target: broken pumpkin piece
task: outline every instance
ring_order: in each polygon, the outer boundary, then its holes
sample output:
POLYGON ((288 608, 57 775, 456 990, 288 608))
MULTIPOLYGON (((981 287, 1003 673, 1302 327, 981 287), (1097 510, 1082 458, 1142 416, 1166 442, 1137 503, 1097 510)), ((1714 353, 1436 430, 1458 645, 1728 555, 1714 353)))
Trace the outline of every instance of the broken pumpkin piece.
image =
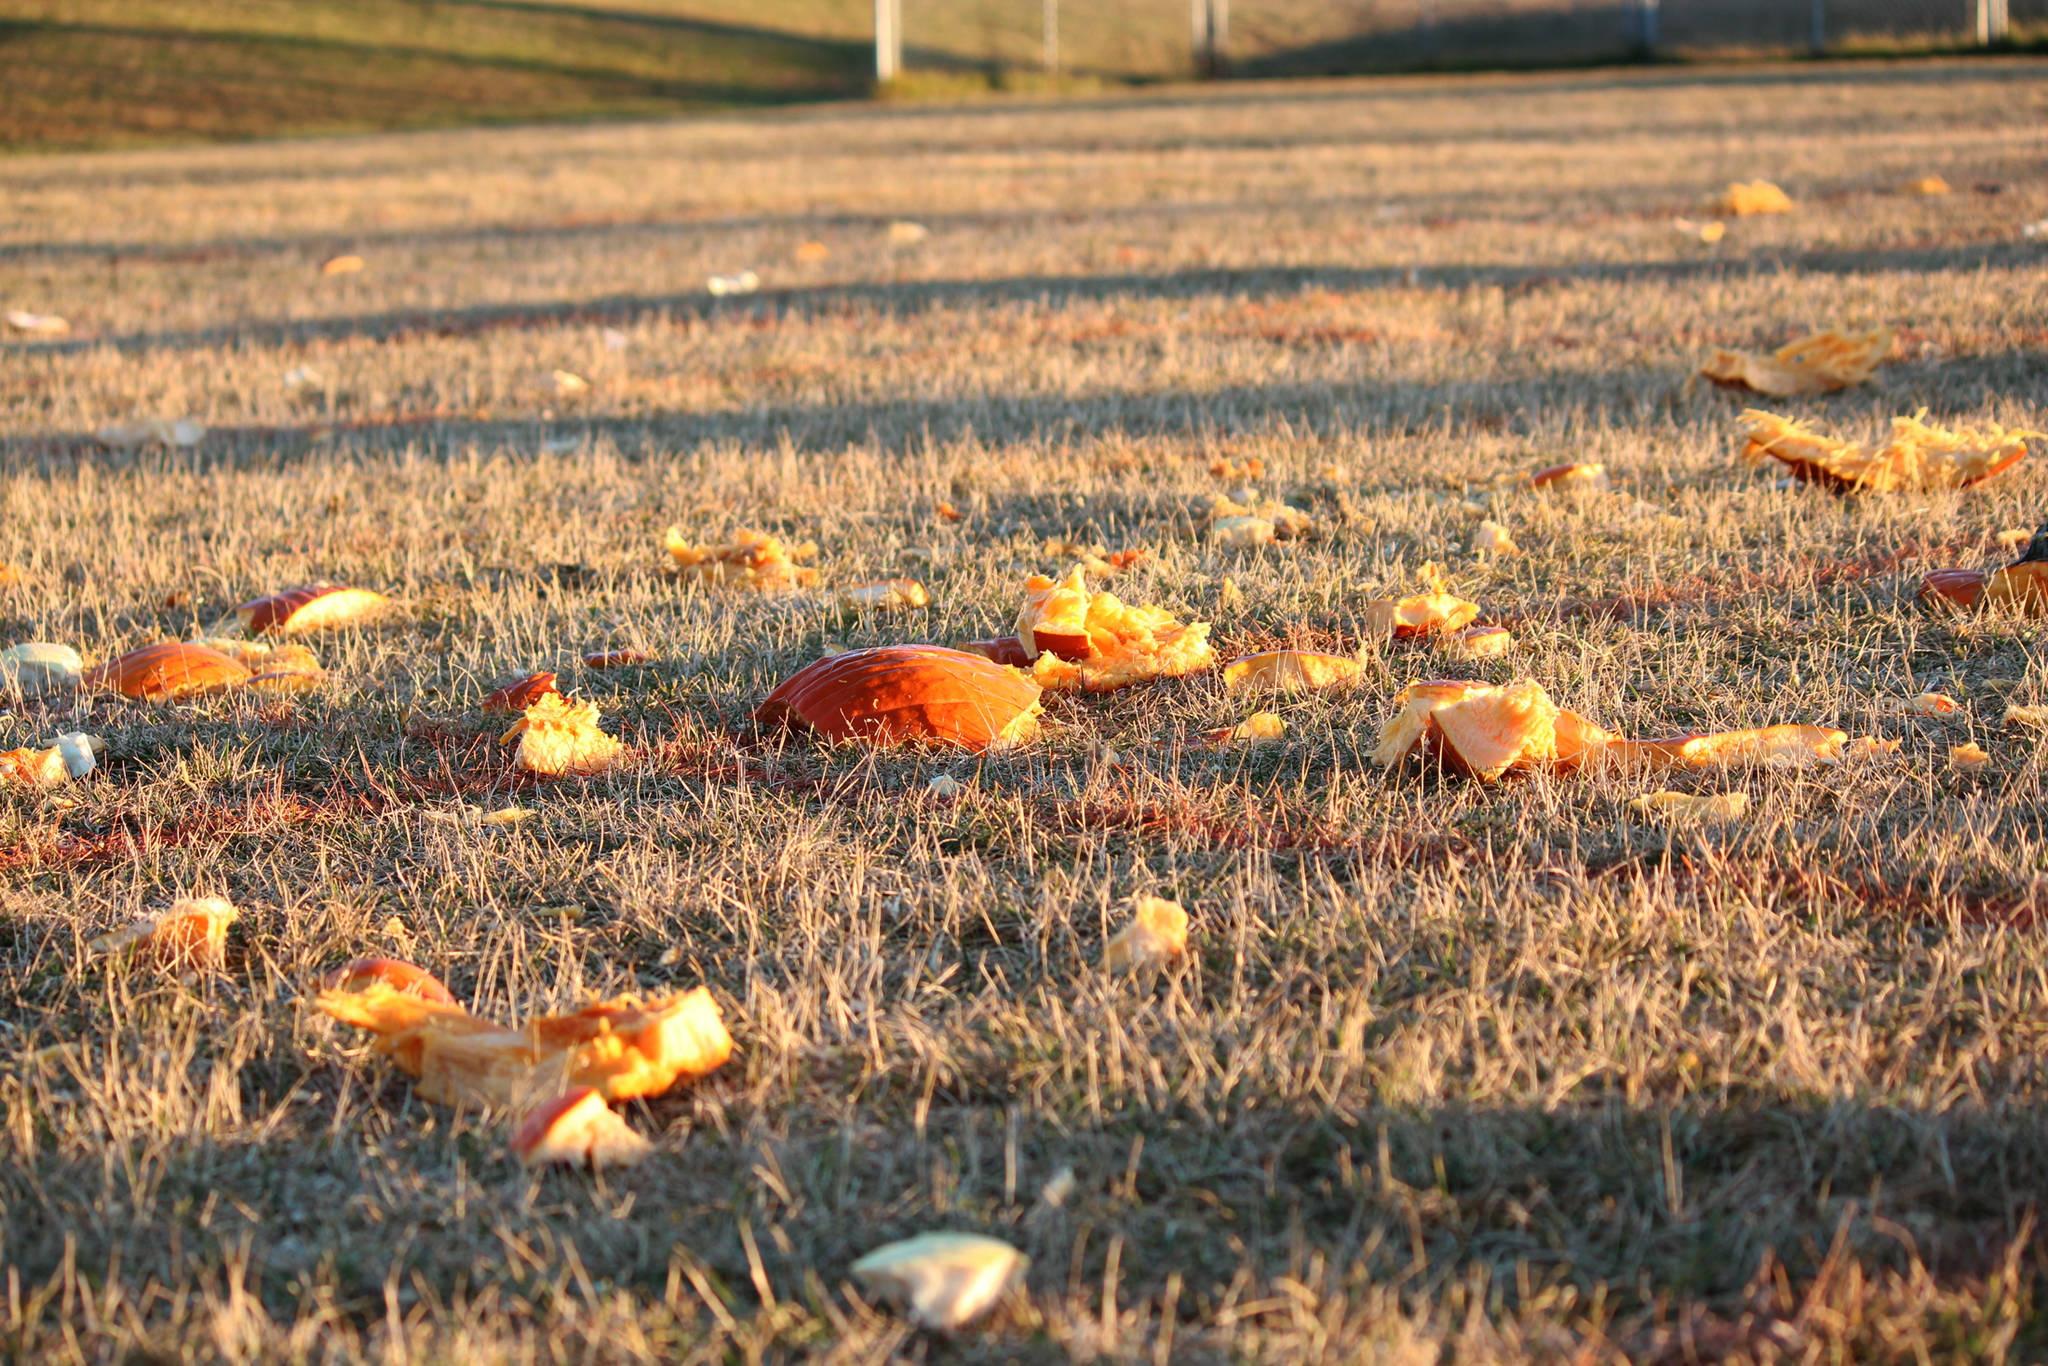
POLYGON ((864 1288, 902 1303, 916 1323, 941 1333, 956 1330, 989 1310, 1025 1275, 1030 1259, 1011 1245, 991 1237, 941 1231, 891 1243, 871 1251, 852 1265, 851 1274, 864 1288))
POLYGON ((1284 738, 1286 727, 1284 719, 1273 712, 1256 712, 1235 726, 1208 732, 1204 738, 1207 745, 1212 748, 1270 743, 1284 738))
POLYGON ((600 712, 594 703, 577 702, 556 692, 543 695, 526 709, 523 717, 501 736, 500 744, 519 739, 515 765, 520 770, 546 776, 599 774, 614 766, 624 753, 624 745, 599 729, 600 712))
POLYGON ((1025 585, 1025 600, 1017 622, 1017 637, 1025 653, 1034 659, 1033 674, 1042 687, 1059 690, 1109 691, 1158 678, 1181 676, 1211 668, 1215 661, 1207 623, 1182 624, 1163 608, 1125 604, 1112 593, 1089 591, 1084 567, 1077 565, 1060 582, 1034 575, 1025 585))
POLYGON ((0 691, 18 692, 24 697, 37 697, 67 691, 79 686, 84 672, 83 662, 77 651, 70 646, 51 642, 27 642, 0 650, 0 691))
POLYGON ((1101 964, 1103 970, 1112 972, 1161 966, 1186 951, 1189 917, 1179 903, 1150 896, 1140 896, 1135 903, 1130 921, 1105 944, 1101 964))
POLYGON ((235 610, 245 629, 254 634, 298 634, 339 629, 385 614, 393 606, 387 597, 371 590, 328 584, 315 584, 258 598, 239 605, 235 610))
POLYGON ((135 649, 86 671, 81 681, 86 688, 110 688, 132 699, 177 701, 220 693, 249 682, 253 675, 237 659, 191 642, 164 642, 135 649))
POLYGON ((393 977, 371 973, 317 993, 312 1004, 323 1013, 371 1032, 376 1050, 417 1079, 421 1097, 447 1104, 508 1105, 555 1093, 567 1087, 590 1086, 609 1100, 655 1095, 715 1070, 729 1057, 732 1044, 716 1002, 704 988, 651 1001, 625 996, 596 1003, 566 1015, 538 1017, 523 1027, 508 1027, 393 984, 393 977))
POLYGON ((753 714, 758 723, 811 730, 830 740, 854 740, 877 745, 924 742, 979 751, 1025 743, 1037 733, 1041 687, 1027 675, 980 654, 928 645, 898 645, 851 651, 814 662, 780 684, 753 714))
POLYGON ((493 690, 483 701, 483 711, 497 713, 524 713, 546 696, 559 695, 557 676, 554 672, 537 672, 522 677, 493 690))
POLYGON ((1766 180, 1758 179, 1748 182, 1731 182, 1711 206, 1720 212, 1734 216, 1747 216, 1788 212, 1794 207, 1793 201, 1780 187, 1766 180))
POLYGON ((595 1087, 578 1087, 528 1110, 510 1136, 510 1148, 526 1167, 558 1164, 599 1170, 636 1165, 652 1152, 649 1143, 612 1110, 595 1087))
POLYGON ((1364 604, 1364 615, 1369 629, 1399 638, 1459 630, 1473 622, 1479 612, 1479 606, 1447 592, 1441 566, 1432 561, 1423 565, 1419 573, 1426 591, 1397 598, 1372 600, 1364 604))
POLYGON ((1910 417, 1893 417, 1890 438, 1882 447, 1858 444, 1817 433, 1798 421, 1760 410, 1746 410, 1741 416, 1745 443, 1741 457, 1753 466, 1773 458, 1785 466, 1795 478, 1838 490, 1925 491, 1969 487, 2003 472, 2028 454, 2028 439, 2042 439, 2042 433, 2004 427, 1997 423, 1947 429, 1925 423, 1925 410, 1910 417))
POLYGON ((732 543, 721 546, 696 545, 686 539, 679 528, 671 527, 665 535, 665 546, 671 557, 673 570, 681 579, 708 587, 734 587, 760 592, 776 592, 816 586, 818 571, 799 566, 817 554, 816 543, 807 542, 792 548, 767 532, 743 529, 732 543))
POLYGON ((2048 524, 2044 524, 2033 536, 2018 561, 1990 572, 1962 569, 1935 570, 1925 576, 1915 595, 1923 605, 1972 609, 1982 606, 2010 607, 2034 615, 2048 608, 2048 524))
POLYGON ((1219 494, 1212 498, 1208 512, 1210 538, 1224 548, 1244 548, 1304 537, 1315 530, 1314 518, 1308 512, 1274 500, 1259 498, 1248 490, 1241 490, 1247 495, 1244 502, 1219 494))
POLYGON ((1277 649, 1241 658, 1226 666, 1223 676, 1226 688, 1233 693, 1255 690, 1265 690, 1288 693, 1351 686, 1361 679, 1364 665, 1358 658, 1324 653, 1277 649))
POLYGON ((1748 794, 1741 792, 1725 792, 1710 794, 1690 794, 1666 789, 1640 795, 1628 801, 1629 810, 1646 815, 1668 817, 1683 821, 1706 823, 1726 822, 1743 818, 1749 810, 1750 802, 1748 794))
POLYGON ((1241 464, 1234 464, 1227 459, 1219 457, 1210 464, 1209 473, 1215 478, 1230 483, 1253 482, 1263 479, 1265 474, 1265 465, 1260 457, 1249 457, 1241 464))
POLYGON ((1760 728, 1689 734, 1653 740, 1616 740, 1607 747, 1608 754, 1620 762, 1658 767, 1677 766, 1703 768, 1767 767, 1793 768, 1819 764, 1838 764, 1845 758, 1849 737, 1842 731, 1814 725, 1788 724, 1760 728))
POLYGON ((1960 712, 1962 707, 1955 699, 1945 694, 1936 692, 1924 692, 1914 697, 1908 705, 1911 711, 1921 716, 1932 717, 1952 716, 1960 712))
POLYGON ((177 900, 165 913, 140 919, 127 927, 93 940, 88 947, 96 954, 130 953, 138 961, 149 961, 165 967, 180 969, 214 967, 224 960, 227 929, 240 917, 230 902, 222 898, 190 898, 177 900))
POLYGON ((1974 741, 1951 747, 1949 751, 1949 763, 1952 768, 1961 771, 1982 771, 1990 767, 1991 755, 1974 741))
POLYGON ((97 755, 105 749, 105 741, 79 732, 58 735, 53 744, 46 747, 24 747, 0 753, 0 785, 53 790, 88 774, 97 766, 97 755))
POLYGON ((1034 658, 1026 653, 1021 640, 1014 636, 991 639, 957 642, 951 647, 961 651, 980 655, 997 663, 1016 668, 1029 670, 1034 658))
POLYGON ((1830 330, 1806 335, 1767 353, 1719 348, 1700 366, 1700 374, 1719 385, 1744 388, 1775 397, 1809 396, 1837 391, 1866 381, 1892 347, 1893 335, 1889 329, 1878 328, 1854 334, 1830 330))
POLYGON ((1597 463, 1569 463, 1550 466, 1533 472, 1523 482, 1527 488, 1561 493, 1610 491, 1612 486, 1604 464, 1597 463))
POLYGON ((834 591, 834 599, 841 608, 856 611, 883 611, 922 608, 929 605, 929 597, 921 583, 912 579, 894 579, 876 583, 841 587, 834 591))
POLYGON ((1503 555, 1519 553, 1520 547, 1506 528, 1491 520, 1483 520, 1475 530, 1470 548, 1472 553, 1482 555, 1503 555))
POLYGON ((601 670, 645 665, 654 661, 654 656, 648 652, 630 648, 590 653, 583 656, 583 663, 586 668, 601 670))
POLYGON ((2048 706, 2009 704, 2003 713, 2002 720, 2006 725, 2026 727, 2036 729, 2048 729, 2048 706))
POLYGON ((268 643, 225 638, 206 638, 189 643, 229 656, 251 673, 246 686, 275 691, 303 691, 326 682, 326 675, 317 658, 307 647, 296 643, 268 643))
POLYGON ((403 960, 379 957, 357 958, 326 976, 322 982, 322 991, 346 995, 366 993, 376 986, 435 1005, 456 1006, 455 998, 440 980, 419 966, 403 960))
POLYGON ((1570 772, 1599 759, 1616 738, 1574 712, 1556 707, 1542 688, 1531 679, 1522 679, 1502 687, 1466 680, 1435 680, 1412 683, 1395 696, 1398 711, 1382 730, 1374 761, 1388 767, 1416 752, 1432 754, 1452 768, 1490 781, 1517 767, 1538 767, 1570 772))
POLYGON ((1506 628, 1492 625, 1475 625, 1448 633, 1442 643, 1444 651, 1455 659, 1466 660, 1497 657, 1509 652, 1513 646, 1513 636, 1506 628))

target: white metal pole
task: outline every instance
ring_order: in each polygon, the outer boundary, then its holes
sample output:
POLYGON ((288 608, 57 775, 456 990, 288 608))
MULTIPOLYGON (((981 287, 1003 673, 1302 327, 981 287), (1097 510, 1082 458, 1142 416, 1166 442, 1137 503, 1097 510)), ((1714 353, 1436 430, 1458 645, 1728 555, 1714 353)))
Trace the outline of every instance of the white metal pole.
POLYGON ((901 73, 900 0, 874 0, 875 60, 875 72, 878 83, 896 79, 901 73))

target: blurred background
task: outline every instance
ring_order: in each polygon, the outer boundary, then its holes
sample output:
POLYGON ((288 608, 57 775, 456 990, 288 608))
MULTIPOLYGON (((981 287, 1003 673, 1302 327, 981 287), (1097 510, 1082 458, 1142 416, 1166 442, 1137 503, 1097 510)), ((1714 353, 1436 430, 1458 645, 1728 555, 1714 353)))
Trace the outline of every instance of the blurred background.
MULTIPOLYGON (((0 52, 9 75, 0 110, 0 144, 19 150, 582 117, 609 117, 862 96, 876 92, 876 0, 108 0, 0 0, 0 52)), ((2047 0, 1288 0, 884 0, 900 8, 902 67, 879 91, 893 99, 956 98, 983 92, 1104 87, 1224 73, 1239 78, 1833 53, 1905 54, 2038 46, 2048 34, 2047 0)))

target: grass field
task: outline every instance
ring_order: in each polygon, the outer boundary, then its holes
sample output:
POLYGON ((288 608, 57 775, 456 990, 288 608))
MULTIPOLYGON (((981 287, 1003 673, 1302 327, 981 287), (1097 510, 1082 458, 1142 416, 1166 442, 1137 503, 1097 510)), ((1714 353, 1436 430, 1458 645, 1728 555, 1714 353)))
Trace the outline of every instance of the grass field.
POLYGON ((296 697, 11 705, 0 748, 79 728, 107 739, 104 768, 58 800, 0 793, 0 1356, 33 1361, 2039 1360, 2048 1153, 2042 755, 2003 709, 2048 700, 2043 625, 2007 613, 1938 620, 1910 602, 1927 568, 2001 563, 1997 533, 2042 520, 2048 451, 1968 494, 1835 497, 1742 468, 1730 432, 1743 399, 1686 382, 1710 346, 1775 344, 1815 325, 1894 326, 1898 352, 1868 386, 1783 407, 1864 436, 1901 411, 2048 429, 2048 247, 2020 230, 2048 213, 2048 66, 1984 62, 1249 86, 1056 106, 789 111, 657 125, 454 132, 0 162, 0 302, 70 318, 70 336, 3 343, 0 641, 66 640, 92 658, 205 629, 245 597, 326 576, 393 594, 401 619, 315 640, 332 681, 296 697), (1249 709, 1212 675, 1049 705, 1044 738, 1005 757, 838 749, 753 728, 750 709, 825 647, 995 635, 1062 537, 1151 551, 1116 591, 1213 624, 1222 658, 1279 643, 1365 652, 1361 687, 1283 702, 1278 746, 1213 753, 1192 741, 1249 709), (623 1174, 526 1173, 506 1153, 504 1115, 445 1109, 306 1005, 321 972, 378 952, 416 960, 481 1009, 512 1018, 613 992, 709 985, 738 1043, 733 1061, 700 1084, 621 1109, 657 1153, 623 1174), (1630 735, 1808 720, 1901 741, 1893 759, 1794 772, 1468 779, 1366 759, 1409 678, 1534 676, 1561 702, 1630 735), (953 1338, 927 1337, 848 1287, 848 1265, 877 1242, 936 1227, 995 1232, 1032 1256, 1028 1293, 953 1338), (660 574, 668 525, 711 539, 753 525, 817 543, 828 583, 916 574, 933 606, 895 617, 682 588, 660 574), (613 776, 545 782, 516 776, 479 701, 494 681, 553 668, 634 751, 613 776), (1479 666, 1364 636, 1360 605, 1433 559, 1519 644, 1479 666), (183 978, 88 955, 92 938, 188 893, 241 907, 222 971, 183 978), (1282 549, 1224 551, 1201 531, 1217 461, 1256 458, 1321 531, 1282 549), (1502 492, 1487 506, 1525 553, 1475 559, 1467 500, 1512 474, 1567 459, 1603 460, 1628 497, 1574 504, 1502 492), (1102 941, 1149 892, 1193 914, 1189 955, 1157 980, 1101 973, 1102 941), (1671 226, 1731 179, 1779 182, 1797 211, 1735 222, 1712 248, 1671 226), (1628 799, 1663 784, 1750 795, 1746 821, 1688 829, 1631 813, 1628 799), (207 422, 196 451, 105 452, 90 434, 132 413, 207 422), (520 803, 539 814, 512 829, 465 828, 450 810, 520 803), (1965 704, 1952 719, 1908 719, 1887 704, 1932 688, 1965 704), (656 662, 599 674, 580 654, 629 645, 656 662), (761 292, 713 299, 704 280, 747 267, 761 292), (1991 751, 1987 772, 1948 769, 1965 738, 1991 751), (1896 186, 1932 173, 1956 193, 1908 198, 1896 186))

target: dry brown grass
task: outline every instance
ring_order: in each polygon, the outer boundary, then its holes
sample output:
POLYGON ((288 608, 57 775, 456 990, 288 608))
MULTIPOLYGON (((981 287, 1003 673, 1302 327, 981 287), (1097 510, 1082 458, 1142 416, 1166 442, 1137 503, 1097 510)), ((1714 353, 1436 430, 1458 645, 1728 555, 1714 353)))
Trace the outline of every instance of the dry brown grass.
MULTIPOLYGON (((2018 225, 2048 216, 2048 72, 1986 63, 1247 88, 1035 110, 882 111, 11 161, 1 167, 0 296, 75 320, 73 339, 8 346, 0 376, 5 640, 68 639, 93 656, 205 626, 247 595, 325 575, 394 593, 408 617, 318 644, 336 682, 289 701, 80 705, 112 756, 71 807, 5 796, 0 905, 0 1211, 5 1355, 37 1360, 1439 1360, 2037 1360, 2038 1192, 2045 1188, 2042 760, 2001 711, 2048 695, 2039 623, 1930 620, 1907 600, 1924 568, 1996 561, 1995 533, 2041 520, 2043 456, 1971 494, 1853 499, 1777 486, 1734 461, 1732 397, 1684 383, 1709 345, 1774 343, 1817 324, 1898 326, 1902 351, 1871 386, 1797 409, 1865 430, 1896 410, 2047 427, 2048 260, 2018 225), (1001 759, 831 750, 750 729, 749 708, 822 645, 987 636, 1008 619, 1049 535, 1152 550, 1118 589, 1215 623, 1221 648, 1358 644, 1362 601, 1437 557, 1522 647, 1483 675, 1532 674, 1563 702, 1629 733, 1812 720, 1903 740, 1895 763, 1681 781, 1748 792, 1753 815, 1727 830, 1675 830, 1629 815, 1627 776, 1474 784, 1365 762, 1396 686, 1450 668, 1425 645, 1373 645, 1359 691, 1290 702, 1282 747, 1220 756, 1189 741, 1243 714, 1213 677, 1053 706, 1042 743, 1001 759), (707 1083, 629 1110, 657 1159, 603 1180, 522 1173, 505 1157, 502 1117, 441 1110, 303 1006, 317 973, 370 951, 409 955, 504 1015, 700 979, 724 1002, 740 1052, 707 1083), (1033 1254, 1030 1297, 949 1342, 925 1340, 852 1295, 845 1268, 883 1238, 936 1226, 996 1231, 1033 1254), (828 582, 917 573, 935 605, 895 618, 679 590, 657 572, 670 522, 707 537, 754 524, 820 542, 828 582), (517 781, 475 706, 493 680, 538 667, 597 702, 639 757, 601 781, 517 781), (230 895, 243 910, 223 973, 187 983, 85 960, 88 939, 181 893, 230 895), (1283 553, 1218 551, 1198 533, 1213 459, 1254 456, 1320 514, 1326 534, 1283 553), (1528 553, 1485 565, 1468 556, 1464 493, 1562 457, 1597 459, 1673 522, 1507 494, 1491 507, 1528 553), (1091 965, 1133 895, 1150 891, 1194 912, 1192 959, 1156 983, 1104 979, 1091 965), (1669 226, 1730 179, 1781 182, 1801 206, 1704 249, 1669 226), (204 417, 215 430, 197 454, 108 455, 85 435, 129 411, 204 417), (478 833, 426 813, 517 798, 537 820, 478 833), (1965 701, 1960 720, 1906 721, 1879 704, 1935 686, 1965 701), (575 659, 609 645, 655 651, 650 667, 593 674, 575 659), (1947 772, 1946 746, 1973 737, 1995 755, 1986 775, 1947 772), (750 265, 763 292, 713 301, 703 278, 750 265), (932 227, 921 247, 884 244, 895 216, 932 227), (1946 200, 1892 193, 1921 173, 1951 181, 1946 200), (555 367, 589 376, 587 396, 557 398, 555 367), (1064 1167, 1078 1182, 1057 1208, 1037 1194, 1064 1167), (367 257, 361 275, 318 274, 342 250, 367 257)), ((17 705, 0 747, 49 732, 60 717, 17 705)))

